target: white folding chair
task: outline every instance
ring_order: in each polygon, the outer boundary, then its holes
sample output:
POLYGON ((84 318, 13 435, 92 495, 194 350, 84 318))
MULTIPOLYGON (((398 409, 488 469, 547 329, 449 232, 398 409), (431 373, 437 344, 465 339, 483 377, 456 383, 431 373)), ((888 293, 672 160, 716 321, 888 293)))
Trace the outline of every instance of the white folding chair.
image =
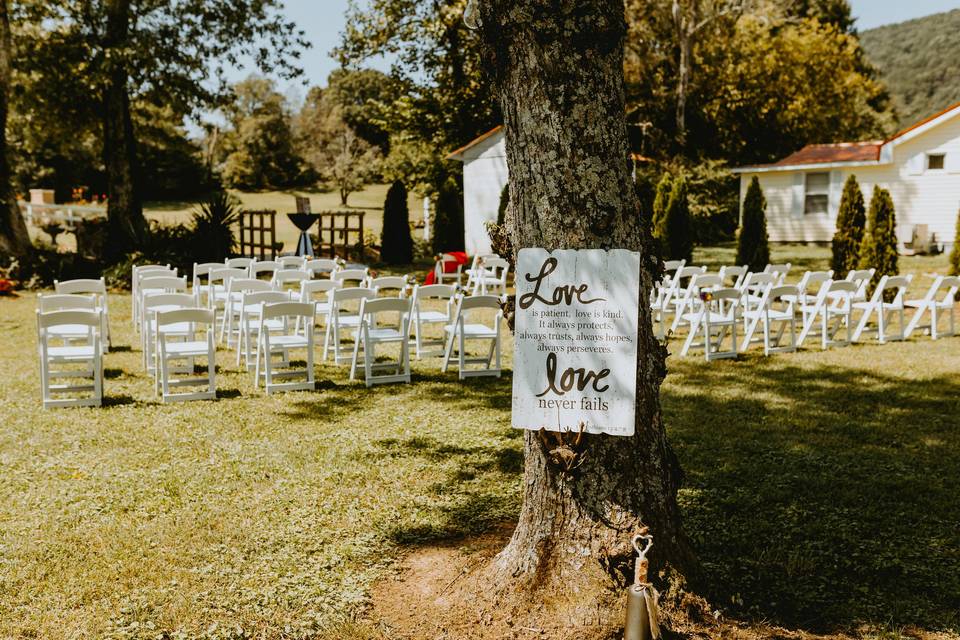
POLYGON ((731 288, 708 288, 700 287, 699 307, 690 307, 683 317, 689 324, 689 331, 681 352, 681 356, 686 356, 693 347, 703 347, 706 361, 727 358, 736 358, 739 352, 737 329, 740 322, 739 312, 742 293, 738 290, 731 288), (730 348, 723 348, 726 336, 730 336, 730 348), (698 343, 695 338, 702 334, 703 342, 698 343))
POLYGON ((858 290, 854 297, 854 301, 867 301, 867 290, 875 272, 874 268, 860 270, 853 270, 849 271, 845 279, 858 285, 858 290))
POLYGON ((424 334, 425 328, 430 325, 437 325, 446 326, 453 323, 456 292, 456 285, 415 285, 412 297, 412 327, 416 356, 418 360, 425 356, 443 356, 446 340, 442 337, 433 339, 427 338, 424 334), (445 307, 444 311, 425 308, 426 305, 441 306, 445 307), (423 347, 437 347, 437 350, 428 352, 423 347))
POLYGON ((509 269, 509 263, 505 260, 501 258, 489 258, 482 262, 480 266, 482 270, 479 274, 474 277, 472 289, 469 289, 473 295, 484 295, 495 294, 501 296, 507 295, 507 281, 509 269))
POLYGON ((833 270, 825 271, 806 271, 797 285, 798 293, 797 303, 798 307, 802 307, 815 304, 822 286, 833 280, 833 270))
POLYGON ((140 277, 140 283, 138 287, 138 307, 141 311, 140 316, 140 321, 141 339, 142 341, 142 326, 146 319, 146 315, 142 312, 145 298, 155 294, 168 293, 187 293, 187 284, 186 277, 178 277, 170 275, 155 275, 159 272, 150 272, 140 277))
POLYGON ((502 258, 498 254, 490 253, 488 254, 479 254, 474 256, 470 268, 466 270, 467 278, 467 282, 465 288, 468 291, 472 291, 476 280, 482 277, 487 277, 492 278, 496 276, 494 270, 490 268, 486 264, 488 260, 502 258))
POLYGON ((307 258, 303 256, 281 256, 275 260, 280 264, 280 268, 284 270, 303 270, 307 262, 307 258))
POLYGON ((163 403, 194 400, 212 400, 216 398, 216 367, 214 338, 215 316, 213 310, 201 308, 158 311, 155 316, 156 322, 156 362, 154 368, 156 372, 155 392, 161 397, 163 403), (193 375, 196 358, 207 358, 207 373, 202 377, 189 376, 173 379, 170 373, 184 371, 184 367, 193 375), (172 392, 171 388, 202 386, 207 386, 205 391, 172 392), (187 364, 173 368, 172 363, 186 360, 187 364))
POLYGON ((249 272, 249 268, 235 268, 223 267, 218 269, 212 269, 209 274, 206 290, 206 296, 209 308, 218 313, 226 310, 229 293, 230 282, 234 279, 248 279, 249 272))
POLYGON ((409 340, 409 331, 411 300, 403 298, 362 299, 359 312, 360 324, 354 332, 355 339, 352 357, 350 379, 355 379, 359 353, 362 348, 365 382, 367 387, 377 384, 399 382, 410 383, 409 340), (376 361, 376 346, 390 344, 399 344, 400 351, 397 361, 376 361), (395 314, 397 322, 391 322, 390 318, 395 314), (378 371, 388 371, 384 374, 377 374, 378 371))
POLYGON ((203 307, 210 307, 210 301, 206 299, 206 295, 209 290, 209 277, 212 270, 224 268, 224 263, 215 262, 209 262, 207 263, 194 263, 192 271, 192 290, 197 299, 199 305, 203 307))
POLYGON ((852 337, 853 342, 859 341, 865 332, 876 333, 879 344, 884 344, 888 341, 901 341, 906 339, 905 305, 904 300, 913 275, 899 276, 884 275, 879 282, 870 300, 865 302, 857 301, 853 303, 854 310, 863 311, 852 337), (869 329, 870 320, 875 317, 876 325, 869 329), (894 319, 897 332, 891 334, 891 330, 894 325, 894 319), (887 297, 891 298, 890 302, 885 301, 887 297))
POLYGON ((793 352, 797 351, 797 316, 795 305, 800 293, 798 288, 793 285, 782 285, 768 290, 763 310, 764 354, 768 356, 773 353, 793 352), (783 344, 784 335, 789 328, 789 344, 783 344), (774 325, 779 325, 775 334, 773 333, 774 325))
POLYGON ((435 283, 438 284, 452 283, 459 286, 462 282, 462 276, 463 264, 459 262, 455 256, 447 253, 443 253, 436 262, 434 268, 435 283), (445 266, 452 263, 456 267, 451 267, 449 272, 445 266))
POLYGON ((711 274, 701 271, 693 276, 686 287, 680 292, 674 302, 675 316, 671 330, 675 333, 684 322, 689 325, 692 320, 698 321, 698 313, 703 307, 701 295, 704 291, 710 291, 722 288, 722 282, 718 274, 711 274))
POLYGON ((331 273, 330 279, 338 283, 340 288, 365 288, 369 278, 369 268, 363 268, 361 269, 343 269, 331 273))
MULTIPOLYGON (((288 292, 270 290, 266 291, 244 293, 240 302, 237 306, 239 313, 238 329, 239 333, 236 345, 236 364, 239 368, 242 358, 244 367, 248 370, 254 369, 256 362, 256 346, 258 333, 260 325, 260 311, 265 303, 289 302, 292 298, 288 292)), ((283 330, 283 320, 274 319, 266 322, 272 329, 283 330)))
POLYGON ((763 313, 770 291, 775 286, 777 275, 770 273, 748 273, 740 288, 741 298, 740 313, 744 323, 744 337, 741 350, 745 351, 758 340, 754 338, 756 331, 762 324, 763 313))
POLYGON ((302 282, 298 298, 300 302, 314 304, 316 308, 315 327, 321 321, 326 325, 329 321, 331 306, 329 292, 337 288, 339 283, 329 280, 308 280, 302 282))
POLYGON ((665 262, 665 273, 660 282, 656 285, 651 293, 651 301, 652 321, 656 328, 657 337, 661 339, 665 338, 667 331, 666 326, 668 322, 672 325, 678 305, 685 296, 685 290, 681 290, 682 282, 685 278, 689 282, 692 277, 706 272, 706 267, 685 267, 685 259, 665 262))
POLYGON ((739 289, 741 288, 749 272, 749 268, 745 266, 732 265, 734 266, 722 266, 719 273, 724 286, 739 289))
MULTIPOLYGON (((37 309, 39 313, 74 310, 79 311, 102 312, 97 296, 93 294, 88 295, 76 294, 39 294, 37 298, 37 309)), ((82 324, 73 326, 62 324, 48 328, 47 335, 62 340, 66 345, 81 344, 90 344, 93 336, 88 327, 82 324)), ((101 328, 101 347, 103 333, 101 328)))
POLYGON ((44 409, 73 406, 101 406, 103 394, 103 379, 102 348, 100 333, 102 322, 101 311, 75 310, 37 312, 38 343, 40 360, 41 388, 42 404, 44 409), (77 327, 84 327, 89 337, 86 344, 74 345, 63 343, 61 336, 65 332, 57 330, 65 328, 66 333, 73 333, 77 327), (62 397, 62 394, 74 394, 88 393, 92 395, 79 397, 62 397), (70 382, 55 383, 63 378, 70 382), (83 368, 70 368, 78 365, 83 368), (61 364, 65 368, 56 368, 61 364))
POLYGON ((224 261, 224 266, 228 268, 237 268, 246 270, 249 274, 250 267, 256 262, 256 258, 239 257, 234 258, 229 258, 224 261))
POLYGON ((915 310, 906 330, 906 338, 918 329, 926 329, 934 341, 941 337, 955 335, 955 317, 956 297, 960 284, 960 278, 953 276, 937 276, 924 298, 905 300, 903 305, 915 310), (946 314, 949 320, 949 332, 941 332, 939 328, 939 318, 941 314, 946 314), (927 313, 930 317, 928 324, 920 324, 927 313))
POLYGON ((275 273, 283 268, 280 262, 272 260, 266 260, 264 261, 258 261, 252 264, 249 268, 249 277, 255 279, 265 279, 268 281, 272 280, 275 273))
POLYGON ((453 322, 445 326, 446 344, 442 371, 447 372, 456 347, 459 379, 481 376, 501 376, 501 322, 503 315, 500 297, 490 295, 460 296, 453 322), (468 341, 490 341, 490 346, 486 356, 469 357, 466 350, 468 341), (496 310, 492 325, 485 324, 479 316, 483 311, 489 312, 496 310), (468 365, 481 364, 479 369, 468 369, 468 365))
POLYGON ((775 286, 779 286, 783 284, 792 267, 791 263, 783 263, 781 264, 769 264, 765 267, 764 272, 772 274, 776 277, 775 286))
POLYGON ((362 300, 376 297, 375 291, 371 289, 362 287, 351 287, 334 289, 329 292, 330 304, 329 318, 326 324, 322 360, 327 361, 329 349, 332 344, 335 365, 348 363, 351 356, 351 348, 341 345, 341 337, 343 332, 356 328, 360 325, 359 308, 362 300), (358 311, 353 311, 350 307, 355 304, 358 311))
POLYGON ((388 276, 372 278, 368 281, 367 287, 373 289, 376 293, 378 297, 389 297, 406 298, 408 294, 409 284, 409 276, 405 275, 403 276, 388 276))
POLYGON ((678 270, 683 268, 686 264, 686 259, 680 259, 678 260, 670 260, 664 261, 664 272, 671 275, 675 274, 678 270))
POLYGON ((221 320, 218 339, 220 343, 225 343, 227 347, 234 346, 239 335, 239 323, 243 298, 247 293, 263 292, 273 290, 271 283, 248 277, 242 278, 231 278, 227 284, 227 294, 224 300, 224 308, 221 320))
POLYGON ((276 303, 264 303, 260 313, 260 321, 258 329, 257 355, 255 371, 255 386, 258 387, 262 376, 266 393, 271 394, 276 391, 315 390, 314 368, 314 333, 309 331, 302 335, 295 330, 298 321, 309 327, 314 323, 315 305, 297 302, 278 302, 276 303), (273 354, 279 351, 283 354, 283 362, 290 364, 289 352, 296 349, 306 349, 306 370, 274 370, 273 354), (304 377, 304 381, 282 382, 274 382, 275 378, 286 379, 304 377), (271 320, 282 320, 282 328, 277 330, 271 320))
POLYGON ((299 293, 302 283, 312 279, 312 273, 308 271, 300 269, 283 269, 275 273, 271 281, 271 285, 274 290, 285 291, 289 291, 293 293, 299 293))
MULTIPOLYGON (((154 374, 156 335, 156 313, 189 308, 196 308, 196 300, 194 296, 184 293, 157 293, 143 296, 143 313, 144 317, 141 327, 141 344, 143 355, 143 364, 148 373, 154 374)), ((181 328, 183 336, 186 336, 188 328, 185 324, 181 328)), ((168 326, 167 331, 171 336, 174 332, 168 326)))
POLYGON ((807 315, 798 342, 798 347, 819 328, 822 350, 832 346, 847 346, 852 342, 853 332, 853 303, 859 287, 856 283, 844 280, 838 281, 834 280, 821 289, 817 302, 807 315), (845 339, 839 340, 835 337, 843 330, 845 339))
POLYGON ((54 289, 57 294, 74 295, 95 295, 97 302, 97 306, 102 313, 103 325, 101 329, 101 338, 105 354, 111 345, 107 292, 105 280, 102 276, 98 279, 77 279, 66 281, 54 280, 54 289))
POLYGON ((178 275, 177 269, 173 268, 168 265, 163 265, 150 264, 146 265, 134 266, 132 269, 131 292, 132 302, 132 313, 131 318, 135 331, 139 331, 142 318, 141 318, 139 305, 141 297, 140 292, 140 282, 143 278, 148 277, 169 276, 174 277, 178 275))
POLYGON ((313 259, 307 261, 303 268, 312 273, 314 278, 318 278, 326 276, 340 269, 340 265, 338 261, 334 259, 313 259))

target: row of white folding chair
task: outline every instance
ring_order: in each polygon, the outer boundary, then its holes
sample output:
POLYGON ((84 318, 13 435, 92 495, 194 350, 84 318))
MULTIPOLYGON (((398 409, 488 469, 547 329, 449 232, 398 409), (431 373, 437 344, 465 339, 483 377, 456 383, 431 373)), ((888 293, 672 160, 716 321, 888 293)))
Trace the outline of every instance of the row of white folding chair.
POLYGON ((88 309, 67 308, 58 310, 43 311, 37 310, 38 349, 40 361, 41 395, 43 408, 74 406, 101 406, 103 395, 103 346, 102 341, 103 312, 100 308, 88 309), (76 339, 82 335, 83 340, 76 339))
POLYGON ((267 395, 276 391, 315 390, 314 363, 314 331, 297 331, 297 326, 313 327, 315 319, 315 305, 296 301, 278 301, 274 302, 262 302, 257 313, 259 320, 256 332, 257 344, 254 377, 255 388, 262 380, 267 395), (291 350, 306 350, 306 364, 302 369, 292 368, 291 350), (280 357, 279 363, 273 360, 278 353, 280 357), (283 382, 291 378, 303 378, 299 380, 283 382))
POLYGON ((956 335, 955 318, 956 299, 960 285, 960 279, 956 276, 944 276, 936 274, 931 274, 934 279, 923 298, 904 300, 904 305, 908 308, 913 309, 914 313, 906 329, 906 337, 910 337, 918 329, 924 330, 936 341, 939 337, 956 335), (942 315, 947 315, 949 323, 949 330, 943 333, 939 326, 942 315), (929 316, 929 320, 924 324, 924 316, 929 316))
POLYGON ((70 295, 94 295, 97 300, 97 305, 102 312, 102 319, 101 336, 105 353, 111 345, 107 292, 105 280, 102 276, 98 279, 77 279, 65 281, 54 280, 54 289, 57 294, 70 295))

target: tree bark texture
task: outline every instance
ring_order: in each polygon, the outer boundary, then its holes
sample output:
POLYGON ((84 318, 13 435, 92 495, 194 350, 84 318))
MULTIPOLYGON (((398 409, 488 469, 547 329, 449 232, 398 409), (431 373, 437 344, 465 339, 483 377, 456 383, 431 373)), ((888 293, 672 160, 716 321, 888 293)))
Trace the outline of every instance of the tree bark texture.
POLYGON ((638 349, 636 429, 634 437, 584 436, 579 467, 568 473, 551 463, 547 445, 535 432, 526 432, 523 506, 513 538, 495 561, 497 581, 549 595, 529 604, 539 606, 549 597, 575 625, 586 621, 610 628, 622 623, 623 588, 632 581, 633 561, 632 536, 647 526, 655 539, 651 565, 661 584, 670 577, 678 577, 695 564, 681 531, 677 495, 682 473, 665 435, 658 393, 665 371, 665 351, 652 332, 649 296, 658 266, 630 177, 624 103, 623 50, 626 29, 623 0, 487 0, 480 5, 485 56, 505 118, 510 210, 505 224, 515 251, 528 246, 555 249, 621 248, 642 252, 638 349))
POLYGON ((130 0, 108 0, 106 34, 104 44, 108 65, 103 97, 103 149, 107 180, 108 204, 107 213, 109 225, 108 259, 114 259, 145 245, 149 232, 137 186, 137 159, 136 142, 131 114, 128 87, 128 73, 124 60, 124 48, 129 46, 130 16, 130 0))
POLYGON ((9 109, 9 97, 12 71, 11 67, 12 47, 8 0, 0 0, 0 257, 22 257, 27 255, 32 247, 27 228, 19 209, 13 189, 10 163, 8 154, 6 128, 9 109))

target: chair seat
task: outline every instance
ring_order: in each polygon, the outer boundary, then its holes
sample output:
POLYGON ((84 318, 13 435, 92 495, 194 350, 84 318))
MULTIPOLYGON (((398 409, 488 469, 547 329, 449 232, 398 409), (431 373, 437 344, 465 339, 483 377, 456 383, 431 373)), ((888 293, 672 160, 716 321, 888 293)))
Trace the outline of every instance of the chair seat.
POLYGON ((358 327, 360 323, 360 319, 359 315, 340 315, 337 319, 338 324, 342 327, 358 327))
POLYGON ((203 355, 207 355, 208 351, 208 343, 204 341, 189 341, 187 342, 174 342, 166 343, 164 348, 168 355, 186 356, 203 355))
MULTIPOLYGON (((497 332, 495 328, 492 328, 482 324, 464 324, 463 329, 463 334, 465 338, 497 338, 497 332)), ((451 324, 444 327, 444 331, 451 334, 455 332, 456 326, 451 324)))
POLYGON ((92 345, 82 345, 78 346, 62 346, 50 347, 46 350, 50 358, 60 360, 91 360, 94 356, 94 349, 92 345))
POLYGON ((420 322, 434 323, 443 322, 449 323, 451 319, 448 314, 438 311, 421 311, 419 314, 419 318, 420 322))

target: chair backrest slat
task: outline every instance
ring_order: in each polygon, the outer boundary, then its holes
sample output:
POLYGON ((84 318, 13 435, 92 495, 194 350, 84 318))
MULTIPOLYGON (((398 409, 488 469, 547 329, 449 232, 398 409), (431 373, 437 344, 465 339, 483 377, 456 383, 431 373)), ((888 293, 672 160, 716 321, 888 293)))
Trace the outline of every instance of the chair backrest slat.
POLYGON ((38 296, 38 310, 42 313, 63 310, 87 310, 92 311, 97 309, 98 303, 97 296, 93 295, 69 294, 42 294, 38 296))
POLYGON ((100 313, 95 311, 74 309, 70 310, 60 310, 45 312, 38 312, 38 326, 42 329, 66 325, 76 325, 87 326, 94 330, 100 329, 101 321, 100 313))

